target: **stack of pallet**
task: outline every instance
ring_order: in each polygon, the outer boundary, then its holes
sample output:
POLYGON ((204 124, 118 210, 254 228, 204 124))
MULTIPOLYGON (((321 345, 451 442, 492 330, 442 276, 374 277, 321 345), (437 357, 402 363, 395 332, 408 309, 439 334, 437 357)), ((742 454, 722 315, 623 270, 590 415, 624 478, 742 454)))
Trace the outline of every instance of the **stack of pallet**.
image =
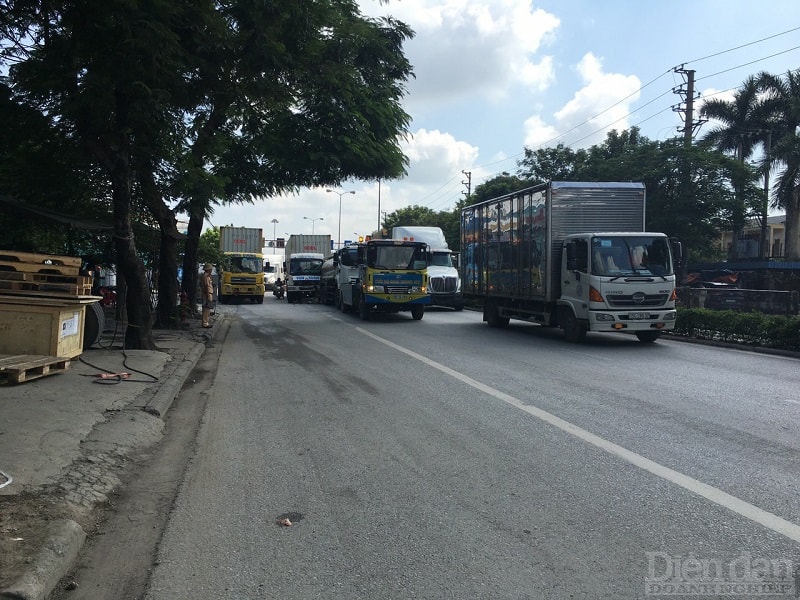
POLYGON ((69 366, 69 359, 82 354, 85 306, 98 300, 91 295, 92 283, 91 277, 80 275, 81 258, 0 250, 0 382, 19 383, 47 375, 65 371, 69 366))

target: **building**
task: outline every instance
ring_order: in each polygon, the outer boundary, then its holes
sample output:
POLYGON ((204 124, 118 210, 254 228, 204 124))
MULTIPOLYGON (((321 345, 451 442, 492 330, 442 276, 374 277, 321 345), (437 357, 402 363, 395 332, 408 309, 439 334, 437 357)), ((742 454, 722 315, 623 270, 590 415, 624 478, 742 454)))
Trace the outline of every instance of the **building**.
MULTIPOLYGON (((760 258, 761 223, 759 219, 752 219, 745 226, 739 238, 736 243, 738 258, 760 258)), ((767 258, 783 258, 785 248, 785 215, 768 216, 767 225, 767 238, 769 242, 767 258)), ((721 234, 720 241, 720 249, 727 253, 728 258, 734 256, 733 232, 727 231, 721 234)))

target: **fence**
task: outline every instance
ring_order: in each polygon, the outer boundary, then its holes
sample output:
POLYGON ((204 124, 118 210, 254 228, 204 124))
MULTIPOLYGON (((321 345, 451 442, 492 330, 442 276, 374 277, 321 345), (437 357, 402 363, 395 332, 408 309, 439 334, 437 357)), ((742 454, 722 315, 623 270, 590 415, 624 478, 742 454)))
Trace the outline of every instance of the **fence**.
POLYGON ((682 287, 677 289, 679 305, 691 308, 704 308, 718 310, 736 310, 744 312, 758 312, 774 315, 798 315, 799 311, 798 291, 781 291, 742 289, 729 287, 717 288, 702 288, 682 287))

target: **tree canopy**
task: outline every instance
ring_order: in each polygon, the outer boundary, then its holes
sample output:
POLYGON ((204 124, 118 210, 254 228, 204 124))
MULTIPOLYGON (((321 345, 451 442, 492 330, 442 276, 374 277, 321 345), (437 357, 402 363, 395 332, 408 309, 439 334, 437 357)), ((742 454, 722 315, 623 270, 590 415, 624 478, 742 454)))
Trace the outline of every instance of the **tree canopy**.
MULTIPOLYGON (((45 144, 68 152, 54 167, 77 173, 77 180, 92 182, 74 189, 74 197, 93 198, 102 208, 113 226, 115 260, 127 287, 128 347, 150 347, 150 292, 132 224, 140 210, 148 211, 161 229, 159 276, 159 315, 166 326, 174 304, 180 234, 176 231, 176 212, 190 215, 184 255, 184 289, 194 296, 194 275, 202 223, 216 203, 244 202, 313 185, 335 185, 345 179, 390 179, 405 173, 406 160, 399 146, 410 119, 399 104, 412 71, 401 47, 413 32, 399 20, 364 18, 355 1, 287 0, 259 3, 240 1, 187 3, 159 0, 76 3, 31 0, 10 2, 0 20, 0 57, 9 72, 2 80, 0 119, 6 130, 22 116, 33 125, 16 139, 1 139, 0 157, 45 144)), ((10 163, 0 174, 0 191, 10 191, 23 202, 41 205, 47 197, 44 189, 14 186, 26 165, 10 163)))

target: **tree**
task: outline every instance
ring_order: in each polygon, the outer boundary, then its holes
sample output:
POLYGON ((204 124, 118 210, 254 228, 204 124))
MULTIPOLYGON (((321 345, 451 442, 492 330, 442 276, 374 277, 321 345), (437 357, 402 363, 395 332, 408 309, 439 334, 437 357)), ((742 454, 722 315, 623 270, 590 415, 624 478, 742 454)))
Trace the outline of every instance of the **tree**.
MULTIPOLYGON (((755 148, 766 131, 760 106, 758 80, 754 77, 749 77, 735 93, 732 101, 713 99, 707 101, 700 110, 701 116, 721 123, 704 136, 704 143, 715 147, 722 152, 733 152, 738 160, 743 163, 752 155, 755 148)), ((737 244, 750 212, 745 199, 744 188, 748 185, 748 181, 734 178, 731 183, 735 191, 736 202, 731 221, 734 243, 732 249, 732 258, 738 258, 738 249, 737 244)))
POLYGON ((405 133, 410 118, 400 107, 404 81, 411 75, 411 66, 402 53, 402 43, 413 34, 403 23, 392 19, 372 20, 360 16, 355 2, 304 2, 282 0, 265 4, 237 2, 222 10, 217 43, 204 45, 199 75, 204 83, 197 110, 186 117, 192 122, 181 170, 183 196, 178 208, 190 215, 183 272, 191 274, 183 287, 193 298, 196 245, 204 221, 216 202, 252 202, 252 198, 276 195, 302 186, 337 185, 344 179, 392 179, 404 174, 407 161, 400 150, 398 136, 405 133))
POLYGON ((783 208, 786 214, 785 245, 785 257, 789 260, 800 260, 800 172, 800 136, 797 131, 800 126, 800 72, 790 70, 783 78, 763 73, 759 78, 759 84, 766 94, 765 109, 767 116, 767 125, 771 131, 774 144, 769 153, 769 163, 765 168, 773 167, 784 168, 775 183, 775 206, 783 208))
POLYGON ((36 1, 13 3, 0 21, 4 59, 11 62, 8 80, 12 103, 51 117, 47 128, 76 143, 108 183, 118 267, 128 286, 126 348, 152 348, 149 290, 142 261, 137 255, 132 219, 137 207, 148 207, 162 230, 159 276, 159 320, 168 320, 175 298, 177 235, 175 228, 175 210, 189 214, 189 232, 185 249, 184 288, 194 297, 197 249, 203 222, 217 202, 241 202, 313 185, 335 185, 347 178, 394 178, 404 173, 406 162, 399 145, 399 136, 407 132, 409 118, 399 104, 412 69, 402 52, 402 43, 413 34, 407 26, 392 19, 374 20, 361 17, 355 2, 277 0, 269 3, 176 3, 163 0, 71 4, 36 1))
POLYGON ((574 150, 559 143, 555 148, 546 148, 535 150, 525 148, 524 158, 518 162, 518 175, 532 182, 531 185, 551 181, 577 181, 586 180, 586 176, 582 175, 587 157, 586 150, 574 150))

